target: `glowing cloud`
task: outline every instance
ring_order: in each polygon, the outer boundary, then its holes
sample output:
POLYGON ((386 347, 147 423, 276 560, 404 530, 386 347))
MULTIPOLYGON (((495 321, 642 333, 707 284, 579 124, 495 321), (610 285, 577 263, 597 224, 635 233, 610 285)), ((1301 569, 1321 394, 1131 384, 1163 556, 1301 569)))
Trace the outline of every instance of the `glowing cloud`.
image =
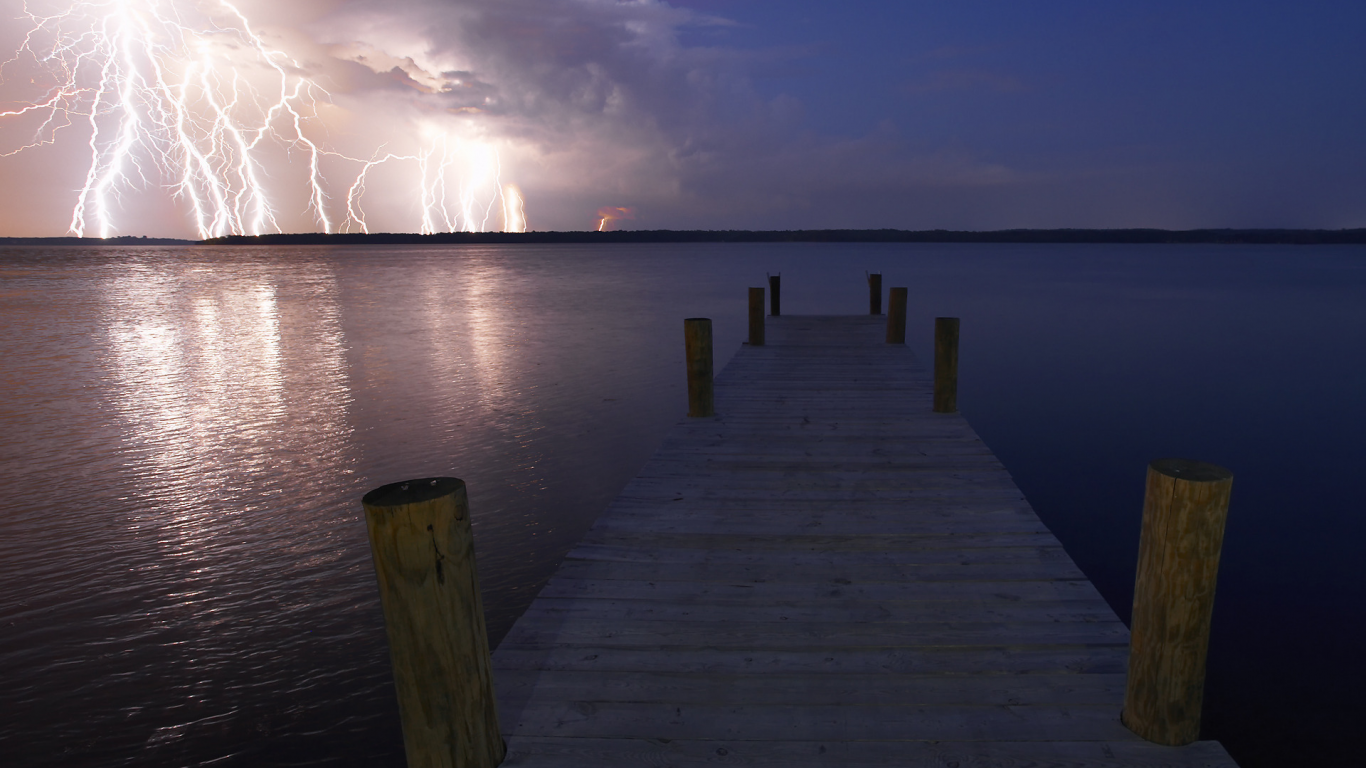
POLYGON ((635 218, 635 209, 627 207, 603 207, 597 210, 597 216, 599 220, 597 231, 609 231, 611 222, 622 219, 631 220, 635 218))

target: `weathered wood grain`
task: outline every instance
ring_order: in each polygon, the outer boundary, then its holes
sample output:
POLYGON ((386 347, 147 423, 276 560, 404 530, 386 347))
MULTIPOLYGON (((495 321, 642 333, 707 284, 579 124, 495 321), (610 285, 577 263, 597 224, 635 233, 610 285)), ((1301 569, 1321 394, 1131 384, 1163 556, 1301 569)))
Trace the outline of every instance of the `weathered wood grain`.
POLYGON ((885 341, 890 344, 905 344, 906 334, 906 320, 908 293, 908 287, 892 287, 889 291, 889 306, 887 316, 886 336, 885 341))
POLYGON ((592 689, 595 702, 639 702, 688 704, 779 705, 801 702, 807 706, 921 706, 941 704, 980 706, 1019 706, 1025 701, 1054 705, 1110 705, 1125 685, 1124 675, 1115 673, 1071 674, 984 674, 965 676, 858 674, 814 676, 802 674, 766 674, 763 686, 744 685, 734 676, 723 674, 659 672, 506 671, 499 675, 499 685, 510 692, 516 691, 528 701, 563 702, 592 689))
POLYGON ((512 744, 505 766, 509 768, 557 768, 563 766, 593 766, 603 768, 638 768, 644 766, 728 765, 761 768, 805 768, 839 766, 847 768, 1059 768, 1225 768, 1232 764, 1218 742, 1202 742, 1178 751, 1140 741, 939 741, 867 741, 827 740, 762 741, 738 739, 666 739, 643 737, 628 739, 525 737, 512 744))
POLYGON ((934 412, 939 413, 957 413, 958 356, 959 332, 960 319, 951 317, 938 317, 935 322, 934 395, 934 412))
POLYGON ((750 287, 748 291, 749 311, 749 344, 753 346, 763 346, 765 342, 765 318, 764 313, 765 289, 761 287, 750 287))
POLYGON ((1057 539, 1047 532, 1016 533, 995 532, 983 533, 947 532, 943 534, 887 534, 876 536, 806 534, 792 533, 784 535, 743 535, 714 532, 690 535, 655 533, 632 534, 594 531, 586 535, 581 544, 610 546, 617 545, 638 548, 692 548, 710 551, 735 550, 750 552, 767 550, 834 553, 845 552, 873 552, 936 549, 958 550, 987 547, 1058 547, 1057 539))
POLYGON ((972 546, 968 541, 961 547, 947 548, 897 549, 841 551, 829 551, 813 547, 806 551, 758 549, 752 550, 742 547, 705 548, 673 546, 642 547, 637 541, 629 545, 581 544, 567 555, 567 559, 619 562, 738 564, 760 564, 787 569, 817 566, 864 566, 880 564, 898 565, 944 563, 961 565, 1029 561, 1059 561, 1068 559, 1063 547, 1031 544, 1019 546, 972 546))
POLYGON ((597 521, 503 641, 494 656, 509 747, 508 765, 545 767, 732 764, 774 766, 1233 766, 1217 742, 1165 749, 1144 742, 1120 723, 1130 634, 1037 516, 994 455, 958 414, 934 413, 934 387, 904 345, 886 343, 887 324, 880 318, 779 316, 775 292, 762 346, 745 344, 715 380, 714 416, 679 420, 656 454, 597 521))
POLYGON ((383 486, 365 495, 363 503, 388 636, 408 764, 412 768, 493 768, 504 755, 478 580, 465 484, 457 478, 428 478, 383 486))
POLYGON ((689 417, 709 417, 713 415, 714 407, 713 346, 712 324, 710 318, 690 318, 685 320, 685 348, 689 412, 689 417))
POLYGON ((626 599, 648 599, 662 601, 679 601, 698 599, 735 604, 771 604, 778 601, 813 604, 828 602, 912 600, 951 600, 996 598, 1011 602, 1034 600, 1101 599, 1089 581, 1077 580, 996 581, 907 583, 889 582, 844 583, 822 582, 732 582, 634 581, 578 579, 555 577, 542 589, 541 596, 565 598, 609 595, 626 599))
MULTIPOLYGON (((869 514, 843 517, 836 511, 823 515, 794 515, 792 521, 785 523, 760 516, 726 518, 719 515, 700 516, 696 519, 662 519, 645 516, 631 518, 624 515, 599 524, 599 530, 606 532, 644 532, 669 531, 684 534, 723 531, 738 534, 776 534, 798 532, 844 535, 857 534, 875 536, 904 533, 945 533, 956 530, 966 533, 1007 532, 1031 533, 1048 531, 1041 522, 1012 513, 1004 512, 994 515, 983 513, 958 523, 935 519, 900 521, 875 518, 869 514)), ((783 506, 776 505, 771 509, 776 513, 784 512, 783 506)), ((895 509, 882 508, 895 514, 895 509)))
MULTIPOLYGON (((1128 646, 1112 644, 987 646, 967 648, 821 649, 711 649, 706 647, 625 649, 597 646, 556 645, 552 647, 500 646, 494 669, 621 672, 626 671, 729 674, 741 677, 737 685, 762 686, 766 675, 777 673, 822 676, 845 674, 932 674, 950 676, 973 674, 1056 674, 1125 673, 1128 646)), ((1119 696, 1110 708, 1118 722, 1119 696)), ((579 697, 591 700, 591 689, 579 697)), ((507 705, 500 710, 508 717, 507 705)))
POLYGON ((1160 459, 1149 464, 1133 612, 1134 635, 1123 721, 1139 735, 1160 744, 1189 745, 1199 737, 1207 652, 1219 562, 1233 476, 1229 470, 1211 464, 1179 459, 1160 459))
POLYGON ((658 621, 598 620, 583 616, 533 616, 519 622, 503 642, 510 646, 545 646, 557 643, 611 647, 643 647, 776 648, 886 648, 951 647, 993 645, 1047 645, 1128 644, 1128 631, 1121 622, 1062 622, 1050 621, 898 623, 878 622, 852 623, 789 621, 779 631, 769 622, 732 622, 724 624, 681 621, 667 627, 658 621))
POLYGON ((738 622, 804 622, 893 624, 935 622, 1008 622, 1044 620, 1054 622, 1114 622, 1115 618, 1105 603, 1096 599, 1020 601, 989 596, 952 600, 855 601, 851 600, 827 601, 819 604, 790 601, 784 604, 710 602, 703 599, 673 601, 543 597, 523 615, 529 620, 536 617, 586 617, 601 621, 738 622))
POLYGON ((1118 740, 1128 735, 1111 706, 1105 704, 1059 707, 1042 704, 1019 706, 982 706, 939 704, 926 706, 730 705, 666 704, 638 702, 537 702, 524 705, 515 728, 533 736, 596 737, 604 726, 624 732, 649 732, 657 738, 682 739, 712 738, 779 741, 804 739, 857 740, 907 740, 976 741, 994 738, 1010 740, 1040 739, 1118 740))
POLYGON ((1069 559, 1046 561, 995 563, 858 563, 808 564, 796 566, 780 563, 700 563, 568 560, 561 565, 556 577, 600 580, 619 579, 639 581, 728 582, 758 583, 763 582, 815 583, 832 584, 882 582, 961 582, 1084 579, 1084 575, 1069 559))

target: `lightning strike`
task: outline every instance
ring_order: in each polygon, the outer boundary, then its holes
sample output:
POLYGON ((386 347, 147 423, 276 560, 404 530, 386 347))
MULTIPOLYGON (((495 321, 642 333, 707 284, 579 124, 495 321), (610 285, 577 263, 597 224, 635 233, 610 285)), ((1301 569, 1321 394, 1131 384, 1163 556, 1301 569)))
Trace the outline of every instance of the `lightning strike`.
POLYGON ((519 188, 513 184, 506 184, 503 189, 504 212, 503 217, 505 224, 505 231, 512 232, 527 232, 527 226, 524 201, 519 188))
POLYGON ((609 231, 612 222, 621 219, 635 219, 635 209, 628 207, 616 207, 606 206, 601 208, 597 212, 597 216, 598 220, 597 231, 609 231))
POLYGON ((279 204, 271 193, 271 153, 304 159, 303 213, 323 232, 337 231, 325 165, 353 168, 341 230, 370 231, 361 202, 369 172, 380 165, 409 162, 418 177, 413 187, 421 231, 485 231, 500 203, 505 231, 522 231, 526 224, 520 192, 513 207, 501 180, 498 151, 483 142, 459 140, 452 131, 437 132, 416 154, 377 153, 369 160, 349 157, 314 137, 324 132, 318 106, 329 101, 328 91, 304 75, 302 64, 268 45, 236 5, 226 0, 95 0, 46 3, 25 0, 21 16, 31 24, 14 56, 0 64, 0 83, 37 97, 0 111, 0 120, 28 121, 34 128, 29 142, 0 153, 0 158, 58 143, 59 134, 84 130, 88 164, 73 206, 69 230, 80 237, 91 231, 108 238, 119 231, 120 202, 130 193, 158 186, 183 206, 201 238, 281 231, 279 204))

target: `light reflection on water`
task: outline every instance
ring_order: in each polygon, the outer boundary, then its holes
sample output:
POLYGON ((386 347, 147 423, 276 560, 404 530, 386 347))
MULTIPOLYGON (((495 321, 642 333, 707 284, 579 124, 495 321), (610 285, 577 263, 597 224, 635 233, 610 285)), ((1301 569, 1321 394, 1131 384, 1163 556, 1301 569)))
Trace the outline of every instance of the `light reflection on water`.
MULTIPOLYGON (((32 696, 61 701, 62 723, 40 723, 52 741, 29 739, 33 753, 20 744, 20 756, 40 762, 191 762, 207 748, 233 754, 243 736, 265 736, 278 716, 280 686, 311 688, 318 684, 286 657, 311 645, 297 617, 329 602, 344 613, 366 605, 365 596, 318 595, 315 584, 331 581, 348 560, 359 570, 352 536, 342 533, 352 517, 323 494, 345 488, 355 460, 347 411, 349 399, 335 278, 317 264, 284 270, 255 266, 230 270, 149 257, 100 269, 91 286, 73 285, 98 300, 85 304, 92 386, 73 394, 84 412, 77 428, 98 437, 100 445, 81 459, 89 465, 85 484, 52 481, 62 494, 47 512, 105 529, 97 537, 81 533, 39 546, 44 557, 69 560, 42 595, 56 605, 28 625, 56 647, 54 670, 28 670, 32 696)), ((30 520, 20 536, 39 535, 48 518, 30 520)), ((354 663, 329 653, 342 675, 354 675, 354 663)), ((334 639, 355 641, 349 628, 334 639)), ((25 708, 46 721, 53 713, 25 708)))
MULTIPOLYGON (((647 455, 676 411, 651 380, 660 366, 639 366, 633 375, 601 376, 651 341, 582 300, 604 287, 596 282, 547 291, 542 266, 574 271, 540 254, 513 266, 488 249, 466 253, 169 249, 79 251, 8 251, 2 258, 7 398, 0 420, 6 432, 0 552, 3 696, 0 742, 7 765, 195 764, 208 761, 370 764, 401 752, 383 632, 357 499, 370 487, 404 477, 454 473, 470 483, 492 634, 502 636, 562 555, 647 455)), ((659 317, 640 321, 652 333, 666 320, 659 317)))
MULTIPOLYGON (((1366 342, 1366 270, 1356 249, 749 245, 420 249, 61 249, 0 251, 0 432, 0 712, 0 762, 6 765, 395 764, 402 753, 384 638, 358 498, 375 485, 411 477, 452 473, 468 481, 490 632, 499 639, 566 551, 644 461, 683 408, 681 317, 713 316, 721 367, 744 335, 745 288, 781 270, 789 313, 854 313, 867 306, 863 270, 883 271, 885 285, 911 285, 911 347, 924 354, 932 316, 963 315, 962 408, 1089 575, 1123 615, 1132 577, 1142 464, 1157 454, 1186 453, 1229 464, 1238 472, 1216 617, 1210 696, 1222 737, 1241 761, 1274 730, 1246 725, 1290 695, 1265 680, 1295 678, 1294 669, 1259 669, 1259 682, 1239 682, 1266 648, 1238 638, 1268 635, 1259 614, 1272 604, 1303 619, 1366 628, 1359 609, 1331 612, 1363 595, 1363 576, 1343 569, 1363 533, 1347 480, 1320 486, 1310 526, 1283 512, 1299 492, 1279 468, 1317 462, 1343 476, 1364 457, 1358 440, 1366 362, 1334 353, 1366 342)), ((1319 669, 1296 706, 1335 707, 1315 719, 1346 718, 1345 697, 1319 669)), ((1345 650, 1318 666, 1345 663, 1345 650)))

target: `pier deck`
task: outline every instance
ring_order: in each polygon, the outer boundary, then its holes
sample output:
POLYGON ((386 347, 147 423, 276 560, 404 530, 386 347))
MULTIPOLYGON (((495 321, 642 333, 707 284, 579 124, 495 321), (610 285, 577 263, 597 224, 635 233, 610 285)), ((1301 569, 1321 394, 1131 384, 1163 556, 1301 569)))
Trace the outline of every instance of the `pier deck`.
POLYGON ((1121 725, 1129 633, 1030 507, 1003 467, 960 415, 932 414, 929 377, 904 346, 883 344, 884 317, 768 317, 767 346, 742 348, 716 381, 716 417, 680 421, 648 464, 604 513, 496 650, 493 665, 510 766, 677 766, 711 764, 774 766, 1234 766, 1217 741, 1170 749, 1145 742, 1121 725))

